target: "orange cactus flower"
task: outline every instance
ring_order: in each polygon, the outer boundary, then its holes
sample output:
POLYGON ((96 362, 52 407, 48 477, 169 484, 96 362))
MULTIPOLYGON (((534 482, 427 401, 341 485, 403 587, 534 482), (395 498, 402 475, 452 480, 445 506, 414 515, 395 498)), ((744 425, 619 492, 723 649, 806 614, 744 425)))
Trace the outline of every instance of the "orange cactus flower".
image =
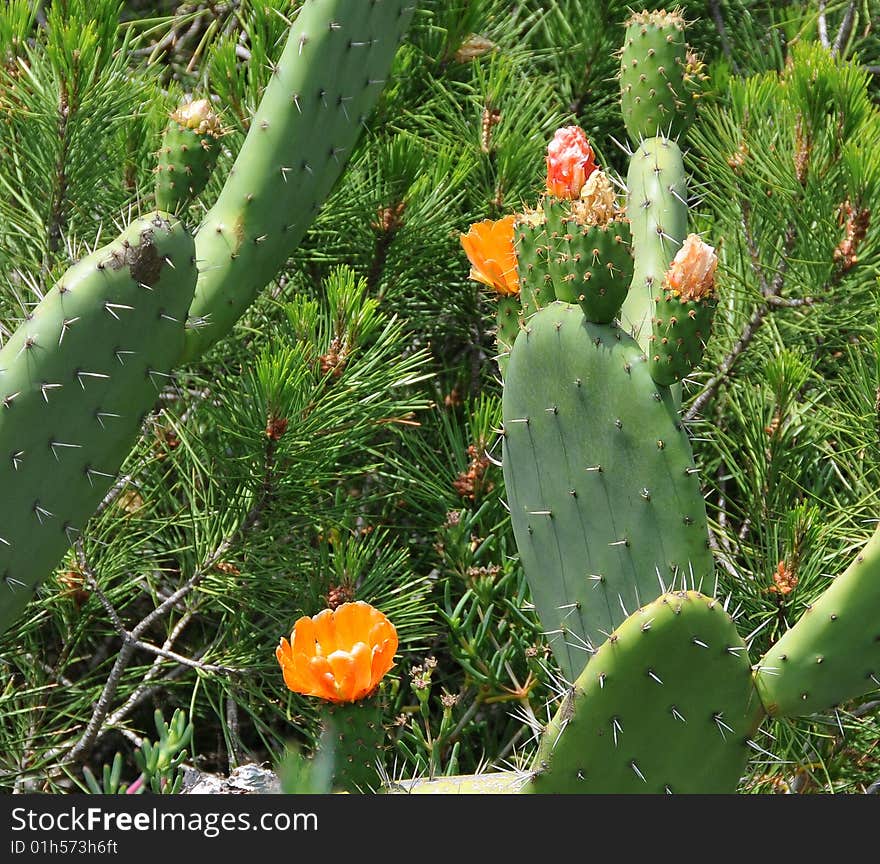
POLYGON ((395 628, 383 613, 362 600, 342 604, 334 610, 326 609, 312 617, 304 616, 296 621, 290 641, 282 637, 276 651, 276 657, 281 667, 285 683, 290 690, 305 695, 316 696, 335 703, 358 701, 372 693, 393 664, 393 658, 398 646, 398 636, 395 628))
POLYGON ((547 192, 554 197, 564 199, 577 199, 586 181, 597 168, 593 151, 583 130, 577 126, 567 126, 557 130, 547 149, 546 163, 547 167, 547 192))
POLYGON ((471 264, 470 278, 486 285, 503 295, 512 295, 518 293, 519 289, 517 262, 514 246, 514 215, 509 215, 497 221, 487 220, 471 225, 467 234, 460 235, 461 244, 471 264))
POLYGON ((697 300, 714 294, 715 276, 718 260, 714 248, 706 244, 697 234, 689 234, 675 256, 666 275, 666 286, 683 301, 697 300))

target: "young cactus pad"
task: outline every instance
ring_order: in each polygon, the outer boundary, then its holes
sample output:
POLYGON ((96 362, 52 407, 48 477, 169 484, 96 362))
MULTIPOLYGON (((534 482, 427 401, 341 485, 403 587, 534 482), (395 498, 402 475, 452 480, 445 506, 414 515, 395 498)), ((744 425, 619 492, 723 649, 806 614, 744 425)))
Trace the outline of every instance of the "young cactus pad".
POLYGON ((756 669, 756 685, 769 715, 794 717, 810 715, 880 688, 880 528, 878 528, 844 573, 838 576, 801 618, 770 650, 761 660, 756 669))
POLYGON ((200 272, 186 340, 185 360, 193 360, 225 335, 252 302, 258 292, 275 277, 297 246, 341 172, 376 101, 416 4, 413 0, 307 0, 300 9, 240 151, 218 199, 198 229, 196 246, 200 272))
POLYGON ((507 368, 503 398, 503 469, 515 538, 536 607, 563 675, 571 682, 582 670, 589 646, 599 644, 632 611, 670 587, 676 578, 711 585, 713 564, 709 550, 705 507, 689 441, 676 417, 668 390, 653 383, 642 349, 617 326, 588 323, 580 307, 556 301, 532 316, 516 339, 507 368))
POLYGON ((652 11, 635 13, 627 23, 621 58, 620 77, 621 107, 626 128, 631 141, 635 144, 648 137, 661 134, 676 138, 685 132, 693 121, 695 111, 694 96, 688 80, 687 59, 688 50, 684 35, 685 22, 680 12, 652 11))
POLYGON ((627 213, 630 220, 635 266, 630 290, 622 308, 621 323, 637 340, 647 354, 650 349, 655 298, 669 266, 685 239, 687 232, 687 178, 680 149, 673 141, 665 138, 651 138, 643 141, 632 155, 627 177, 628 201, 627 213))
POLYGON ((4 489, 0 512, 0 633, 15 620, 41 582, 48 576, 106 494, 140 430, 144 414, 150 410, 183 350, 184 324, 197 277, 192 238, 177 219, 158 212, 134 222, 118 239, 88 256, 68 270, 0 350, 0 488, 4 489))
POLYGON ((200 99, 182 105, 172 113, 164 133, 157 166, 156 198, 157 206, 162 210, 174 213, 179 212, 204 190, 220 150, 221 125, 208 100, 200 99))
POLYGON ((538 793, 734 793, 747 761, 748 743, 764 713, 753 687, 747 649, 721 603, 694 591, 666 593, 629 617, 594 654, 544 732, 535 763, 536 776, 527 791, 538 793))

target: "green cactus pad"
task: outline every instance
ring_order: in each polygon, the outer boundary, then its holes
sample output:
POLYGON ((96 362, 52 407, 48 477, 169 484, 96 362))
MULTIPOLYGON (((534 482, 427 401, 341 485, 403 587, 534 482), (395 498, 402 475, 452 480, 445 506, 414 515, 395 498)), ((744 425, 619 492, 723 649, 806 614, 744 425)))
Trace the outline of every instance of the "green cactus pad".
POLYGON ((200 273, 186 337, 185 361, 196 358, 226 334, 262 289, 277 275, 299 243, 338 178, 381 91, 399 43, 409 26, 416 0, 308 0, 300 8, 235 163, 217 201, 199 227, 195 240, 200 273))
POLYGON ((694 591, 666 593, 628 618, 595 653, 545 730, 533 768, 536 776, 526 791, 539 794, 584 793, 615 794, 734 793, 746 766, 750 741, 764 713, 753 687, 747 648, 720 603, 694 591))
POLYGON ((687 179, 680 150, 674 142, 665 138, 651 138, 642 142, 632 156, 627 177, 628 199, 627 214, 630 220, 635 266, 630 290, 622 307, 621 324, 639 343, 647 354, 650 350, 655 297, 670 264, 687 236, 687 179))
POLYGON ((651 375, 657 384, 670 385, 685 378, 700 362, 711 327, 717 302, 713 296, 697 300, 683 301, 671 292, 665 290, 656 303, 652 341, 649 355, 651 375))
POLYGON ((767 653, 756 666, 756 686, 767 712, 772 716, 798 717, 813 714, 880 688, 880 527, 844 572, 838 576, 801 618, 767 653))
POLYGON ((380 692, 355 702, 337 703, 322 702, 321 707, 322 720, 332 739, 334 762, 332 785, 334 789, 354 793, 368 793, 378 790, 383 782, 379 771, 384 764, 383 756, 385 733, 383 722, 384 697, 380 692))
POLYGON ((505 373, 510 352, 520 328, 521 307, 518 295, 499 295, 497 299, 496 318, 496 339, 498 351, 497 361, 503 377, 505 373))
POLYGON ((164 133, 157 166, 156 196, 157 205, 161 210, 176 213, 181 211, 204 190, 220 150, 220 129, 216 116, 212 113, 206 100, 199 100, 184 106, 172 115, 164 133))
POLYGON ((192 238, 177 219, 160 213, 135 221, 118 239, 88 256, 69 269, 0 350, 0 483, 3 492, 3 510, 0 519, 0 633, 15 620, 42 581, 48 576, 106 494, 140 430, 144 414, 150 410, 183 351, 184 323, 197 278, 192 238))
POLYGON ((557 299, 572 303, 579 303, 588 321, 605 324, 611 323, 618 314, 629 289, 633 271, 629 224, 623 220, 609 222, 604 225, 581 226, 573 221, 568 223, 566 232, 557 243, 555 249, 558 265, 567 271, 556 288, 557 299))
POLYGON ((621 107, 626 130, 634 145, 648 137, 663 134, 674 139, 686 132, 693 121, 695 112, 694 94, 687 80, 687 46, 684 35, 685 21, 679 12, 636 12, 627 23, 621 59, 620 77, 621 107))
POLYGON ((586 645, 598 645, 629 613, 674 584, 712 585, 713 561, 707 545, 708 534, 705 507, 689 441, 674 412, 668 389, 655 385, 640 347, 617 326, 589 324, 578 306, 556 302, 531 317, 517 337, 508 365, 503 397, 503 471, 515 538, 534 602, 562 672, 570 682, 580 673, 587 655, 586 645))
POLYGON ((533 213, 521 218, 515 223, 514 236, 519 281, 522 316, 526 319, 556 299, 553 279, 548 264, 551 247, 547 225, 540 215, 533 213))

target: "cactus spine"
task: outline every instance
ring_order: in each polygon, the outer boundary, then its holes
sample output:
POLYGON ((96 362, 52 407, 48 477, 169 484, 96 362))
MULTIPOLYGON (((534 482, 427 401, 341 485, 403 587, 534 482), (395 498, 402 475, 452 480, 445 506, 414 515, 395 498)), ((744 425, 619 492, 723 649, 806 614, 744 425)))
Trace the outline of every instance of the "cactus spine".
POLYGON ((555 302, 530 318, 516 341, 507 370, 503 398, 503 468, 514 533, 535 604, 564 675, 571 681, 580 673, 589 646, 597 645, 637 607, 680 578, 710 581, 713 563, 708 549, 705 507, 687 436, 676 419, 667 389, 655 385, 640 347, 617 326, 588 323, 579 306, 555 302))
POLYGON ((0 351, 0 482, 5 493, 0 521, 0 631, 7 629, 73 541, 106 494, 140 430, 143 417, 150 410, 183 349, 184 323, 195 285, 196 275, 193 240, 177 218, 159 212, 135 221, 119 238, 71 266, 0 351))
POLYGON ((342 171, 368 115, 377 100, 398 45, 406 31, 415 6, 413 0, 307 0, 299 11, 239 154, 218 199, 199 226, 196 237, 199 278, 191 311, 184 360, 193 360, 224 336, 269 281, 274 278, 296 247, 342 171))
POLYGON ((843 573, 838 576, 817 601, 785 635, 774 644, 757 666, 756 683, 763 702, 770 716, 806 716, 880 688, 880 527, 843 573))

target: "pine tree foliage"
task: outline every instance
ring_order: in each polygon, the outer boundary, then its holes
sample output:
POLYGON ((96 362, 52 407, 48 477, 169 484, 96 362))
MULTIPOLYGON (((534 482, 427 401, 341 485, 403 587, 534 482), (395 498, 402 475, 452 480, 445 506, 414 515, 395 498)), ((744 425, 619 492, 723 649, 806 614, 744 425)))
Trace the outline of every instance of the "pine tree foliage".
MULTIPOLYGON (((559 0, 424 0, 344 173, 300 247, 228 337, 165 386, 113 491, 23 617, 0 638, 0 789, 84 792, 120 752, 125 784, 139 776, 134 753, 155 734, 154 712, 183 709, 194 726, 188 764, 219 773, 246 761, 279 761, 288 746, 310 753, 319 734, 314 705, 284 688, 273 651, 297 618, 350 598, 372 601, 394 620, 401 637, 391 701, 388 770, 396 779, 528 765, 534 734, 562 692, 516 556, 499 465, 500 385, 493 328, 496 300, 469 278, 458 236, 473 222, 515 212, 543 191, 545 145, 558 126, 578 122, 613 175, 627 172, 616 77, 625 16, 654 4, 559 0)), ((709 79, 686 153, 696 195, 691 218, 719 255, 719 310, 705 361, 683 388, 682 414, 692 436, 708 503, 719 584, 755 657, 785 631, 862 544, 880 515, 878 270, 880 185, 877 2, 789 3, 725 0, 680 3, 709 79)), ((220 191, 298 6, 296 0, 122 2, 115 0, 9 1, 0 11, 0 334, 4 341, 66 267, 152 205, 155 156, 168 113, 183 97, 211 97, 224 126, 220 164, 186 217, 195 225, 220 191)), ((876 756, 880 730, 875 694, 808 722, 766 724, 742 791, 864 791, 880 777, 876 756)))

